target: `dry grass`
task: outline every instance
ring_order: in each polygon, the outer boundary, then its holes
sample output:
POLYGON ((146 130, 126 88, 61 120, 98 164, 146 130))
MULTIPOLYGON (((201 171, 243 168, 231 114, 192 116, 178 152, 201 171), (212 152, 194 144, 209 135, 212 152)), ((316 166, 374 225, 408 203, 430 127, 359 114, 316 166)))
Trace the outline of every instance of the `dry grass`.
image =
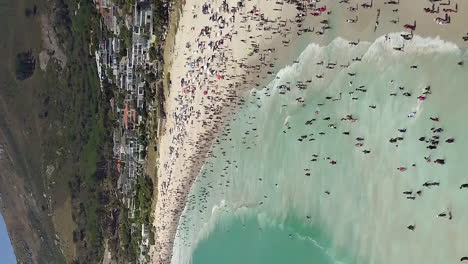
POLYGON ((73 241, 73 235, 72 231, 75 230, 75 224, 72 218, 72 214, 71 201, 69 196, 62 204, 54 209, 53 221, 54 221, 56 231, 60 237, 61 247, 65 256, 66 260, 73 260, 76 256, 76 250, 75 245, 73 241))
MULTIPOLYGON (((175 43, 175 39, 178 27, 182 9, 181 1, 175 0, 172 6, 169 17, 169 25, 165 42, 164 47, 163 59, 164 59, 162 80, 163 84, 163 91, 166 98, 167 98, 170 92, 169 82, 170 78, 170 70, 172 66, 173 47, 175 43)), ((153 194, 153 208, 156 204, 157 196, 157 171, 159 152, 154 150, 154 147, 159 145, 159 139, 155 130, 153 129, 150 133, 150 137, 148 149, 147 164, 146 171, 153 181, 155 187, 153 194)), ((152 122, 157 125, 158 121, 163 124, 162 115, 156 115, 152 122)), ((151 128, 161 129, 155 125, 151 128)), ((162 102, 155 102, 156 104, 160 104, 162 102)))
POLYGON ((164 55, 163 76, 163 80, 164 94, 168 97, 170 90, 169 84, 170 74, 170 70, 172 66, 172 61, 173 51, 176 39, 176 35, 179 24, 179 20, 182 12, 182 8, 181 1, 175 0, 170 13, 169 26, 164 49, 164 55))

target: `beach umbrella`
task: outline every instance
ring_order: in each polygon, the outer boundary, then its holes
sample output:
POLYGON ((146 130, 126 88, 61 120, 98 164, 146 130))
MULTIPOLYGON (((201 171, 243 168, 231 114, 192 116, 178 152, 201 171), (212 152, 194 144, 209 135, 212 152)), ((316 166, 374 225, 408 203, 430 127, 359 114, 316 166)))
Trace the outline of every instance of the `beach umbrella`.
POLYGON ((209 92, 206 90, 204 90, 203 93, 205 95, 209 92))

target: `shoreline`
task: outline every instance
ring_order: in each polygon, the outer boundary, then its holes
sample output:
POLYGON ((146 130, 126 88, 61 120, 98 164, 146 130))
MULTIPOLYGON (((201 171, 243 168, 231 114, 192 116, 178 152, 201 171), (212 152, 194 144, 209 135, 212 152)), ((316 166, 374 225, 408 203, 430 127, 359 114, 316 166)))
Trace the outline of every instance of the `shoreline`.
MULTIPOLYGON (((300 53, 303 49, 294 50, 291 44, 299 42, 305 47, 310 43, 327 44, 337 37, 359 41, 360 40, 372 41, 388 32, 403 31, 402 23, 406 16, 424 21, 423 25, 418 22, 415 34, 419 35, 419 29, 424 37, 441 35, 442 39, 452 41, 461 46, 462 38, 453 34, 456 30, 448 30, 453 25, 443 26, 425 23, 430 20, 422 10, 425 3, 402 3, 403 11, 397 31, 391 22, 381 22, 376 32, 370 34, 357 30, 361 28, 372 27, 375 20, 375 10, 385 5, 379 3, 369 10, 361 9, 355 13, 347 12, 348 5, 333 4, 329 7, 333 12, 327 16, 324 12, 319 18, 309 15, 300 24, 309 25, 316 30, 322 25, 320 22, 326 18, 330 20, 331 29, 320 36, 315 33, 304 32, 294 21, 298 12, 295 3, 282 3, 281 8, 286 10, 277 11, 279 5, 269 1, 257 3, 248 2, 243 11, 255 10, 271 20, 271 24, 284 22, 284 27, 277 30, 284 33, 271 34, 271 39, 262 39, 250 46, 248 41, 264 34, 258 30, 254 13, 246 20, 248 24, 233 22, 231 33, 232 43, 224 37, 224 42, 229 44, 219 50, 230 54, 217 62, 224 63, 231 68, 224 68, 211 75, 206 74, 206 62, 215 62, 209 57, 220 54, 209 51, 200 54, 194 53, 195 57, 200 56, 203 69, 199 74, 204 74, 201 79, 193 75, 187 77, 187 62, 193 60, 184 50, 187 41, 194 47, 199 28, 189 31, 188 27, 193 25, 202 26, 208 24, 214 28, 217 24, 209 20, 200 7, 184 6, 182 12, 187 13, 192 12, 192 18, 189 14, 181 15, 173 53, 173 60, 171 74, 172 88, 166 99, 166 108, 167 118, 162 129, 159 160, 158 196, 154 220, 156 228, 156 244, 151 251, 153 263, 171 263, 172 249, 179 219, 185 207, 188 193, 204 161, 210 154, 210 148, 235 109, 243 104, 242 98, 253 88, 260 87, 271 80, 270 76, 297 57, 290 55, 300 53), (344 23, 346 17, 359 13, 359 22, 354 24, 344 23), (256 57, 263 51, 267 51, 263 58, 269 58, 263 62, 256 57), (340 28, 336 29, 333 23, 341 18, 340 28), (340 17, 340 12, 348 14, 340 17), (250 23, 252 30, 246 29, 250 23), (181 91, 189 88, 189 93, 181 91), (258 50, 252 53, 249 48, 258 50), (274 62, 274 67, 267 68, 274 62), (229 49, 231 45, 237 49, 229 49), (255 4, 258 9, 252 9, 255 4), (268 52, 270 48, 276 50, 268 52), (438 30, 429 31, 434 28, 438 30)), ((389 20, 394 12, 386 10, 381 13, 380 20, 389 20)), ((199 36, 202 41, 219 41, 220 37, 206 38, 199 36)), ((461 3, 458 8, 468 7, 468 3, 461 3)), ((457 22, 455 29, 464 25, 457 22)), ((234 5, 236 1, 227 1, 234 5)), ((242 19, 236 14, 236 20, 242 19)), ((219 2, 215 2, 216 8, 219 2)))
MULTIPOLYGON (((251 87, 255 85, 261 86, 253 82, 257 77, 250 77, 256 73, 266 75, 266 70, 261 71, 254 68, 249 77, 245 77, 239 83, 235 80, 247 72, 242 67, 246 65, 247 70, 251 70, 252 61, 244 64, 228 65, 232 67, 219 70, 218 74, 224 77, 212 76, 207 77, 214 79, 203 84, 208 86, 205 94, 197 87, 193 90, 194 94, 188 100, 200 117, 204 111, 207 119, 190 116, 183 120, 176 120, 172 114, 177 112, 174 101, 178 96, 182 96, 181 87, 177 81, 172 84, 175 92, 171 92, 166 100, 166 112, 170 113, 164 127, 161 139, 160 168, 158 183, 158 196, 155 215, 156 237, 156 245, 152 250, 155 263, 169 263, 172 255, 172 246, 176 231, 179 218, 185 206, 185 201, 191 186, 202 165, 205 158, 209 155, 212 142, 223 126, 223 121, 238 106, 242 103, 241 99, 243 90, 235 89, 242 86, 251 87), (170 143, 168 138, 177 126, 177 122, 188 123, 190 119, 193 131, 192 135, 185 133, 178 134, 184 136, 184 142, 175 146, 176 150, 168 151, 170 143), (184 164, 184 170, 177 171, 178 175, 170 176, 175 168, 186 162, 191 165, 184 164), (184 160, 179 159, 169 165, 171 155, 183 156, 184 160), (218 77, 219 84, 214 84, 218 77), (165 219, 161 221, 161 217, 163 214, 165 219), (191 149, 186 151, 183 147, 191 149), (219 90, 220 85, 224 90, 219 90), (205 101, 209 101, 207 105, 205 101)), ((174 49, 175 57, 171 74, 171 80, 183 78, 183 72, 173 69, 182 68, 188 57, 177 56, 184 48, 185 41, 179 41, 180 35, 176 35, 178 40, 174 49)), ((179 31, 184 32, 185 25, 191 21, 188 15, 182 15, 181 18, 179 31)), ((239 60, 243 59, 244 53, 232 54, 236 52, 228 48, 222 51, 239 60)), ((231 35, 232 43, 239 44, 244 44, 239 37, 231 35)), ((249 3, 244 9, 253 8, 253 4, 249 3)), ((190 7, 184 6, 184 12, 188 12, 190 7)), ((203 23, 210 23, 205 15, 203 23)), ((196 33, 190 30, 193 38, 196 33)), ((191 39, 190 35, 184 37, 191 39)), ((213 51, 209 56, 214 55, 213 51)), ((225 37, 223 41, 228 41, 225 37)), ((225 63, 221 60, 220 64, 225 63)))

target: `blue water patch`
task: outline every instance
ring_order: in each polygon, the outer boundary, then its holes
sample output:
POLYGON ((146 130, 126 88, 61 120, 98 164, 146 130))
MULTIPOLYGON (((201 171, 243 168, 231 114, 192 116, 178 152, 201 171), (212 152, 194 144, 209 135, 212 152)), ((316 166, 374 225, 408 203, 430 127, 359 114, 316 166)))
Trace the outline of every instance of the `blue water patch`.
POLYGON ((4 220, 1 214, 0 215, 0 263, 5 264, 16 264, 16 258, 14 254, 13 248, 10 240, 4 220))
POLYGON ((285 263, 296 264, 327 264, 335 263, 333 259, 325 253, 325 249, 310 237, 303 237, 306 233, 314 231, 307 229, 293 222, 285 224, 281 227, 274 225, 269 225, 262 227, 254 216, 243 220, 237 218, 230 224, 226 226, 220 225, 214 230, 208 239, 201 242, 195 251, 193 257, 193 264, 236 264, 240 263, 249 264, 281 264, 285 263))

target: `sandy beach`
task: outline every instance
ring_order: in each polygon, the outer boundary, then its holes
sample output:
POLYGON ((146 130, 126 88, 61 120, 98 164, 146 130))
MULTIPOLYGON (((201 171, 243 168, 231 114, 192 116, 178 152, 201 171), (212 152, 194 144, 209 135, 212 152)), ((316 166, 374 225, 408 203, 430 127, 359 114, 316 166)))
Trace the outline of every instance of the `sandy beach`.
POLYGON ((154 225, 156 229, 156 244, 151 250, 152 263, 171 263, 173 244, 180 216, 184 209, 190 188, 205 159, 210 155, 210 148, 232 112, 244 104, 243 98, 252 88, 261 87, 272 80, 277 70, 289 64, 293 64, 299 53, 310 43, 326 45, 339 36, 349 41, 350 46, 362 41, 371 41, 390 32, 407 32, 407 37, 412 37, 410 28, 414 27, 413 35, 438 37, 465 46, 461 33, 468 21, 460 12, 468 7, 468 2, 459 2, 457 11, 454 5, 434 5, 434 12, 439 8, 439 13, 425 13, 424 8, 433 8, 429 1, 402 1, 397 5, 384 1, 359 1, 340 2, 334 1, 269 1, 263 0, 237 2, 230 1, 188 2, 184 5, 174 46, 170 93, 166 99, 165 109, 167 116, 163 126, 159 149, 158 194, 156 209, 154 215, 154 225), (435 22, 436 17, 446 18, 445 14, 450 15, 450 25, 440 25, 435 22), (455 11, 443 12, 443 8, 455 11))

